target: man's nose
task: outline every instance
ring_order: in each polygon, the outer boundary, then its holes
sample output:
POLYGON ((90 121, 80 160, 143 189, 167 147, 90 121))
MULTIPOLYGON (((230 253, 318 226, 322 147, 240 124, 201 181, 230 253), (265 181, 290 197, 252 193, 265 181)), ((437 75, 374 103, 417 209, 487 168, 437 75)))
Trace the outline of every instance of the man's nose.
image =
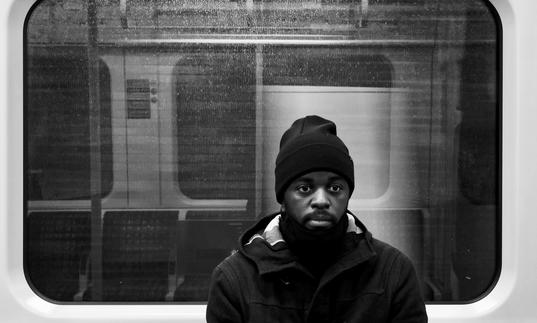
POLYGON ((327 191, 323 189, 319 189, 314 192, 312 199, 311 206, 315 208, 326 208, 330 205, 330 201, 328 197, 328 192, 325 192, 327 191))

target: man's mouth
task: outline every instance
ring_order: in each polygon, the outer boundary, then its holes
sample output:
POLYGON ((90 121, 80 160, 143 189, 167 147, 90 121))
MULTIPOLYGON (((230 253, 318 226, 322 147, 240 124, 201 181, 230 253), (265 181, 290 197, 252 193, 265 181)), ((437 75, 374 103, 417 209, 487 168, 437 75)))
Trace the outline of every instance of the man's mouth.
POLYGON ((313 214, 307 217, 306 226, 310 229, 326 229, 331 227, 334 225, 333 220, 333 219, 329 214, 325 213, 320 213, 322 214, 313 214))

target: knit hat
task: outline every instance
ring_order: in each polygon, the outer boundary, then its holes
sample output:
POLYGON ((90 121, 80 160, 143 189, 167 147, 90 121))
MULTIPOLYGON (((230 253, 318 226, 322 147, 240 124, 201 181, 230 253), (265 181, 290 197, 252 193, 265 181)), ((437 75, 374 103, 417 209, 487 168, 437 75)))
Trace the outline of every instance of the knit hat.
POLYGON ((328 170, 342 176, 347 182, 350 188, 350 194, 352 194, 354 187, 354 165, 347 148, 341 139, 337 136, 336 125, 331 121, 318 116, 313 115, 296 120, 291 126, 283 135, 280 142, 280 150, 276 159, 275 176, 275 190, 278 203, 282 203, 284 194, 287 187, 293 180, 302 175, 313 171, 328 170))

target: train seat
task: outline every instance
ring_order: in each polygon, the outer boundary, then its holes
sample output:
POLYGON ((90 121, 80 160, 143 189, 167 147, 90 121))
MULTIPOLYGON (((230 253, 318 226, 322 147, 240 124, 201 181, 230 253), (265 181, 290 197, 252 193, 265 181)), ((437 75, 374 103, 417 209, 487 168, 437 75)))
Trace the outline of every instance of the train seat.
POLYGON ((25 266, 27 278, 34 291, 48 299, 55 301, 75 301, 75 295, 83 293, 87 286, 86 282, 88 263, 88 258, 90 247, 90 212, 31 212, 27 216, 25 242, 27 246, 25 256, 25 266))
POLYGON ((178 211, 111 211, 105 213, 103 223, 103 299, 109 301, 164 301, 169 288, 169 275, 174 267, 175 226, 177 221, 178 211))
POLYGON ((237 247, 239 235, 256 221, 248 219, 245 214, 225 211, 197 211, 187 213, 185 221, 178 222, 177 272, 178 285, 173 295, 173 301, 206 301, 212 272, 219 262, 231 254, 237 247))

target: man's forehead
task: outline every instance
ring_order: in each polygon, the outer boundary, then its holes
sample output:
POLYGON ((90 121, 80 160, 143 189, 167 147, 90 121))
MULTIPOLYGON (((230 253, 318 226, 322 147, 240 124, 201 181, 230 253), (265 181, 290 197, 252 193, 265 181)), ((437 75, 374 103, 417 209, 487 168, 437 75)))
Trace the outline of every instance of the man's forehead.
POLYGON ((293 182, 306 181, 304 182, 325 181, 336 181, 341 180, 345 181, 344 177, 336 173, 329 171, 313 171, 315 172, 310 172, 302 175, 296 178, 293 182))

